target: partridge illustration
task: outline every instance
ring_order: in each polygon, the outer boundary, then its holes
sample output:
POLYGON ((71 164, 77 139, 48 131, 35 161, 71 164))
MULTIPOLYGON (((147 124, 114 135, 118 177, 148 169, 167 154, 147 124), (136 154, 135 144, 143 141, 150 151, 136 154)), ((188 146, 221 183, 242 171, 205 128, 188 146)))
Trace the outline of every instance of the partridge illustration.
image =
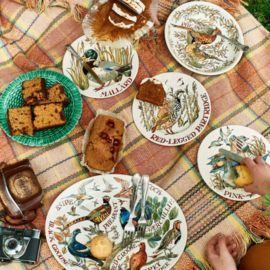
POLYGON ((180 226, 181 221, 179 220, 178 220, 174 222, 173 227, 172 229, 168 231, 164 237, 163 237, 159 247, 158 248, 154 253, 154 254, 158 253, 163 250, 169 250, 169 252, 171 248, 170 247, 172 244, 174 248, 174 246, 180 239, 181 235, 180 226))
POLYGON ((160 130, 163 129, 169 134, 175 134, 172 130, 173 125, 177 122, 181 115, 182 110, 181 97, 184 92, 183 90, 178 90, 174 95, 172 100, 166 100, 165 103, 159 112, 157 116, 155 125, 152 129, 153 134, 156 130, 160 130))
POLYGON ((142 268, 146 263, 147 259, 147 253, 145 251, 145 243, 143 242, 140 243, 140 248, 139 252, 136 253, 131 257, 130 262, 130 270, 138 270, 142 268))

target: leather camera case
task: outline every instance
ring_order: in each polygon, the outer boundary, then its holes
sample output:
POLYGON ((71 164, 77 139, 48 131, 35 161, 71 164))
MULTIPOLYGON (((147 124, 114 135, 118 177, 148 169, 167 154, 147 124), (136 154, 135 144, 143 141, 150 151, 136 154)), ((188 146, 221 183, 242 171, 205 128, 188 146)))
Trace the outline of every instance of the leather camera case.
POLYGON ((36 209, 42 206, 43 191, 29 162, 29 160, 25 160, 12 165, 8 166, 2 169, 2 172, 0 172, 0 199, 6 212, 11 218, 16 219, 23 218, 24 214, 29 211, 36 209))

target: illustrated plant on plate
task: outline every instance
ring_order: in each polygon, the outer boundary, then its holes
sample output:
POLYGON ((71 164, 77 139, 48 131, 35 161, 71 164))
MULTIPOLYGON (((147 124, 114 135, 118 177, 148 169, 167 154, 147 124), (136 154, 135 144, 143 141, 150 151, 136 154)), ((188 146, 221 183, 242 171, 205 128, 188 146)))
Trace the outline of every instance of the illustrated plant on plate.
POLYGON ((83 230, 87 231, 89 236, 87 237, 95 235, 104 235, 108 236, 112 231, 114 235, 113 237, 112 235, 112 239, 118 239, 119 237, 119 232, 117 230, 117 226, 115 226, 111 227, 111 230, 107 231, 108 230, 102 231, 100 230, 95 227, 96 226, 89 225, 89 227, 83 227, 83 230))
POLYGON ((266 149, 265 144, 262 139, 263 138, 259 139, 258 137, 254 136, 253 137, 253 138, 250 143, 248 143, 249 148, 252 155, 256 157, 257 156, 262 156, 266 154, 266 149))
MULTIPOLYGON (((87 75, 85 75, 83 71, 83 67, 80 61, 77 59, 71 54, 71 63, 70 61, 71 66, 69 69, 68 73, 69 73, 71 77, 73 82, 82 90, 85 90, 89 88, 89 81, 87 75)), ((77 54, 80 56, 84 54, 84 42, 82 41, 80 45, 80 42, 77 46, 77 54)))
POLYGON ((94 270, 98 270, 100 269, 98 265, 93 261, 86 261, 85 259, 81 259, 81 260, 77 262, 70 259, 68 260, 71 267, 75 267, 76 266, 82 268, 84 270, 90 270, 88 269, 94 270))
POLYGON ((64 247, 62 248, 62 252, 64 255, 67 251, 67 247, 69 238, 72 236, 72 233, 71 233, 69 228, 63 229, 65 228, 65 224, 67 224, 67 219, 65 215, 61 216, 56 218, 57 219, 53 222, 59 227, 55 227, 61 232, 55 232, 54 235, 57 240, 59 245, 64 245, 64 247))

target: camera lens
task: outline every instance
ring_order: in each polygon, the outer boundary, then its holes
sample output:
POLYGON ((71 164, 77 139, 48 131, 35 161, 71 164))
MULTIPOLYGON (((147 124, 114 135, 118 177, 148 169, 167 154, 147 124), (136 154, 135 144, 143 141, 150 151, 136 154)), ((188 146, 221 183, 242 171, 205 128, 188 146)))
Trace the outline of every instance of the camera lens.
POLYGON ((15 239, 11 239, 8 243, 7 246, 9 249, 15 249, 17 247, 18 243, 15 239))

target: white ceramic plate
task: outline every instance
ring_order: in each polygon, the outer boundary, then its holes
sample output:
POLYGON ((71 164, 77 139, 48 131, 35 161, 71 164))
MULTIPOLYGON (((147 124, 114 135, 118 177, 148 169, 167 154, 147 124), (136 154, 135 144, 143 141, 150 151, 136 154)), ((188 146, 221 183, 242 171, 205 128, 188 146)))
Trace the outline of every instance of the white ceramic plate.
POLYGON ((232 172, 240 164, 235 161, 229 160, 218 152, 219 148, 223 148, 232 152, 236 152, 244 157, 244 155, 253 159, 257 156, 256 152, 261 154, 265 161, 269 163, 270 158, 269 157, 270 146, 267 140, 259 133, 247 127, 235 125, 231 125, 229 126, 225 126, 218 128, 213 131, 205 138, 200 146, 198 153, 198 166, 203 179, 210 188, 219 195, 231 200, 244 201, 251 200, 260 196, 258 195, 245 192, 243 188, 236 187, 234 183, 226 176, 232 172), (247 145, 250 150, 244 151, 244 152, 236 148, 234 141, 234 136, 239 138, 247 145))
POLYGON ((244 41, 242 32, 239 26, 235 20, 230 14, 220 7, 210 3, 204 2, 191 2, 182 5, 175 9, 170 15, 167 21, 165 29, 165 37, 168 48, 177 61, 186 68, 194 72, 205 75, 215 75, 224 73, 233 68, 239 61, 242 55, 242 51, 237 48, 232 44, 230 42, 219 36, 213 36, 211 37, 203 35, 201 32, 205 26, 220 30, 222 34, 230 38, 232 38, 243 44, 244 41))
MULTIPOLYGON (((148 269, 152 267, 168 269, 172 268, 179 259, 185 247, 187 236, 187 225, 183 213, 175 200, 166 192, 155 184, 149 183, 148 196, 146 206, 146 217, 148 224, 146 231, 146 238, 142 239, 134 239, 131 249, 121 249, 123 229, 120 218, 124 221, 129 207, 131 192, 131 176, 112 174, 104 176, 95 176, 81 181, 71 186, 61 193, 55 200, 48 213, 46 221, 46 232, 47 242, 51 251, 60 264, 66 269, 70 270, 83 269, 101 269, 100 265, 96 268, 98 262, 87 258, 84 260, 78 257, 78 261, 70 252, 72 246, 76 249, 75 244, 88 246, 91 238, 100 233, 106 234, 114 244, 114 250, 112 256, 102 262, 107 269, 116 270, 120 266, 125 269, 130 268, 129 262, 133 254, 139 252, 141 243, 145 243, 145 249, 147 256, 147 260, 145 265, 140 269, 148 269), (109 215, 99 224, 95 224, 86 218, 90 212, 105 204, 111 207, 109 215), (165 246, 171 250, 163 249, 156 253, 167 234, 173 232, 174 237, 169 245, 165 246), (176 231, 172 231, 174 224, 179 223, 180 220, 180 226, 176 231), (71 236, 77 234, 74 241, 71 236), (103 198, 107 198, 107 202, 103 202, 103 198), (81 221, 76 222, 77 218, 81 221)), ((134 219, 138 220, 140 209, 140 203, 141 193, 139 190, 136 206, 134 219)))
POLYGON ((162 82, 166 95, 163 106, 157 106, 138 100, 135 96, 133 103, 133 117, 136 125, 140 132, 149 140, 155 143, 166 146, 174 146, 184 144, 194 139, 203 131, 209 120, 211 112, 211 105, 209 97, 205 89, 197 80, 190 76, 179 73, 172 72, 160 74, 154 77, 162 82), (168 117, 168 108, 170 108, 169 117, 166 118, 166 114, 168 117))
MULTIPOLYGON (((82 95, 93 98, 108 98, 121 93, 131 85, 137 74, 139 66, 139 62, 137 52, 130 46, 126 46, 123 48, 111 48, 108 46, 102 46, 97 43, 92 43, 85 35, 75 40, 71 45, 78 54, 81 57, 85 56, 87 62, 87 53, 93 50, 98 54, 97 61, 105 61, 112 62, 105 66, 106 68, 111 68, 116 66, 130 64, 132 67, 122 74, 120 69, 115 76, 115 71, 106 71, 106 74, 115 78, 106 82, 102 88, 98 83, 97 83, 88 79, 83 70, 81 63, 73 57, 69 51, 66 51, 63 60, 62 68, 65 75, 74 82, 82 95)), ((98 72, 103 72, 105 69, 99 68, 98 72)))

